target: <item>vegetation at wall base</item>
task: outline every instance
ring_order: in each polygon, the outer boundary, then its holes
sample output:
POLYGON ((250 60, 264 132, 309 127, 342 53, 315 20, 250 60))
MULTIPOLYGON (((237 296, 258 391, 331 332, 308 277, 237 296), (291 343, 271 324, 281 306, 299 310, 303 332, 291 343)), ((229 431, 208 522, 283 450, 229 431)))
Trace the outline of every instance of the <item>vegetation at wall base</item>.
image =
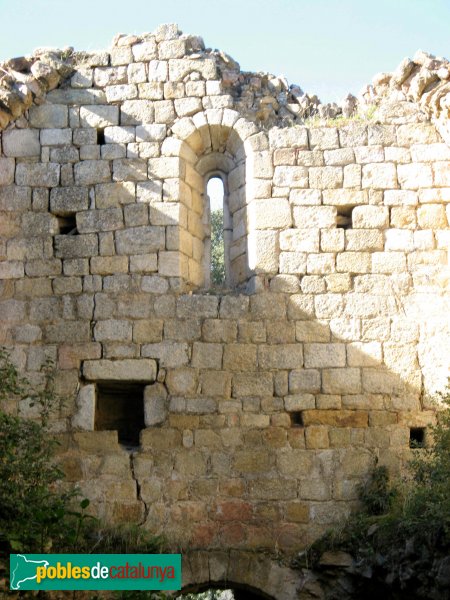
MULTIPOLYGON (((362 506, 360 511, 352 515, 342 527, 331 530, 313 544, 308 550, 294 561, 295 566, 324 572, 325 578, 332 576, 336 581, 337 575, 330 567, 329 560, 323 561, 325 553, 347 553, 352 563, 340 569, 343 576, 351 580, 355 591, 366 594, 367 589, 374 594, 389 593, 394 598, 445 600, 450 598, 450 398, 446 397, 446 410, 440 411, 438 424, 431 430, 432 445, 427 448, 414 450, 407 475, 401 482, 391 482, 386 467, 382 466, 375 467, 368 482, 360 487, 359 494, 362 506)), ((328 598, 335 598, 331 592, 328 598)))

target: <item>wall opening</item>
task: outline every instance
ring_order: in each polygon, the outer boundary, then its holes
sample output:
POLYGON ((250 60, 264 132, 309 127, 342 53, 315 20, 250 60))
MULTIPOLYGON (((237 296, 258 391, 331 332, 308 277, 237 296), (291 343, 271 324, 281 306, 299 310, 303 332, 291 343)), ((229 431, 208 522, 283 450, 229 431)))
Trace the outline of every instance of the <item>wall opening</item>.
POLYGON ((78 233, 76 222, 76 213, 66 214, 66 215, 57 217, 58 223, 58 233, 61 235, 77 235, 78 233))
POLYGON ((426 429, 423 427, 415 427, 410 429, 409 444, 410 448, 425 448, 425 435, 426 429))
POLYGON ((97 131, 97 144, 100 145, 104 145, 105 143, 105 133, 104 128, 98 128, 97 131))
POLYGON ((294 411, 289 413, 292 428, 293 427, 303 427, 304 423, 303 422, 303 416, 301 411, 294 411))
POLYGON ((352 216, 352 212, 355 206, 351 205, 346 205, 337 207, 336 226, 343 229, 350 229, 353 227, 352 216))
POLYGON ((144 385, 133 383, 102 382, 97 384, 95 415, 95 430, 118 430, 118 442, 129 449, 138 447, 140 443, 140 431, 145 428, 144 415, 144 385))
POLYGON ((224 181, 221 176, 214 174, 206 178, 206 196, 207 200, 204 212, 204 217, 206 234, 205 247, 205 283, 209 282, 209 286, 215 288, 220 288, 229 287, 231 283, 229 253, 232 233, 232 229, 224 181))

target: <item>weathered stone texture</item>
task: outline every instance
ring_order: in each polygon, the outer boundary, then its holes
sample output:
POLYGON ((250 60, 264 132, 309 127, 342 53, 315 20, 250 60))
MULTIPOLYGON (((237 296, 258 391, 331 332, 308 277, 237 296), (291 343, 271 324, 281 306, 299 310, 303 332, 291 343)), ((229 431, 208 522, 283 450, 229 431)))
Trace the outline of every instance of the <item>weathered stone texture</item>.
MULTIPOLYGON (((200 38, 181 35, 176 26, 168 25, 143 36, 119 36, 109 53, 90 53, 64 78, 53 68, 52 85, 16 117, 0 115, 0 337, 24 372, 36 381, 47 356, 56 360, 58 385, 75 395, 53 427, 72 436, 65 464, 98 513, 115 520, 144 522, 151 532, 164 532, 176 547, 300 550, 344 514, 355 497, 355 488, 381 454, 398 465, 408 452, 410 426, 428 427, 435 415, 422 402, 422 392, 442 388, 448 375, 448 272, 450 180, 448 144, 412 101, 385 104, 381 97, 376 120, 304 125, 308 111, 324 111, 279 78, 242 73, 231 58, 205 49, 200 38), (226 283, 222 288, 210 283, 210 222, 205 188, 210 174, 219 174, 224 183, 226 283), (123 420, 134 397, 140 402, 139 448, 130 456, 121 442, 115 400, 124 394, 123 420), (112 424, 102 425, 98 405, 100 395, 110 393, 112 424)), ((434 119, 441 110, 431 102, 426 105, 434 119)), ((16 409, 27 415, 31 408, 22 402, 16 409)))

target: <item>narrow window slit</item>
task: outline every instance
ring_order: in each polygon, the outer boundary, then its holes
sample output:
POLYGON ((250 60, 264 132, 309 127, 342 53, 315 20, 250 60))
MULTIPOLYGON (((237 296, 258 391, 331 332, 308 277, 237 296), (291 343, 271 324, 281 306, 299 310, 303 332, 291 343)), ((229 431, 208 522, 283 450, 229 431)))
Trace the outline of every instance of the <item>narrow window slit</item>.
POLYGON ((425 436, 426 428, 422 427, 412 427, 410 429, 409 444, 410 448, 425 448, 425 436))
POLYGON ((103 128, 99 128, 98 130, 97 128, 97 144, 100 145, 104 145, 105 143, 105 135, 104 130, 103 128))
POLYGON ((336 228, 341 228, 345 230, 353 227, 352 217, 352 213, 354 206, 347 205, 345 206, 337 206, 336 228))
POLYGON ((231 235, 231 228, 225 217, 224 202, 224 185, 221 177, 211 177, 208 182, 207 187, 207 195, 209 199, 210 215, 210 241, 211 245, 210 252, 210 281, 212 287, 220 288, 225 286, 226 281, 225 237, 231 235))
POLYGON ((96 406, 95 413, 95 430, 103 431, 108 430, 118 430, 118 442, 129 450, 140 446, 140 431, 145 428, 144 413, 144 384, 121 382, 103 382, 97 384, 96 406))

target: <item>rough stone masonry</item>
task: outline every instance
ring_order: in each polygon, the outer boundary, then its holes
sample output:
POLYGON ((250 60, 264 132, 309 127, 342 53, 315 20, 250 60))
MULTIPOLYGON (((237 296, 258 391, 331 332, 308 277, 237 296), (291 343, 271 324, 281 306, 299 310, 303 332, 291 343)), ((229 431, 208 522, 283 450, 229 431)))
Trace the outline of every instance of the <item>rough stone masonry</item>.
MULTIPOLYGON (((205 48, 201 37, 180 34, 176 25, 163 25, 150 35, 117 36, 109 52, 42 51, 3 63, 0 72, 0 343, 11 350, 14 361, 36 386, 42 381, 41 368, 48 357, 57 364, 57 389, 70 397, 51 425, 62 442, 60 460, 69 481, 77 482, 99 515, 113 521, 135 522, 166 537, 174 549, 300 550, 349 513, 356 502, 356 488, 377 461, 396 473, 409 456, 410 439, 421 442, 436 417, 430 395, 447 384, 449 359, 450 81, 450 62, 421 52, 390 74, 379 74, 358 101, 350 95, 341 106, 324 104, 277 76, 241 72, 237 63, 224 53, 205 48), (224 206, 233 230, 226 246, 227 289, 208 287, 210 227, 206 185, 212 174, 224 181, 224 206)), ((35 409, 24 401, 4 407, 11 412, 33 417, 35 409)))

